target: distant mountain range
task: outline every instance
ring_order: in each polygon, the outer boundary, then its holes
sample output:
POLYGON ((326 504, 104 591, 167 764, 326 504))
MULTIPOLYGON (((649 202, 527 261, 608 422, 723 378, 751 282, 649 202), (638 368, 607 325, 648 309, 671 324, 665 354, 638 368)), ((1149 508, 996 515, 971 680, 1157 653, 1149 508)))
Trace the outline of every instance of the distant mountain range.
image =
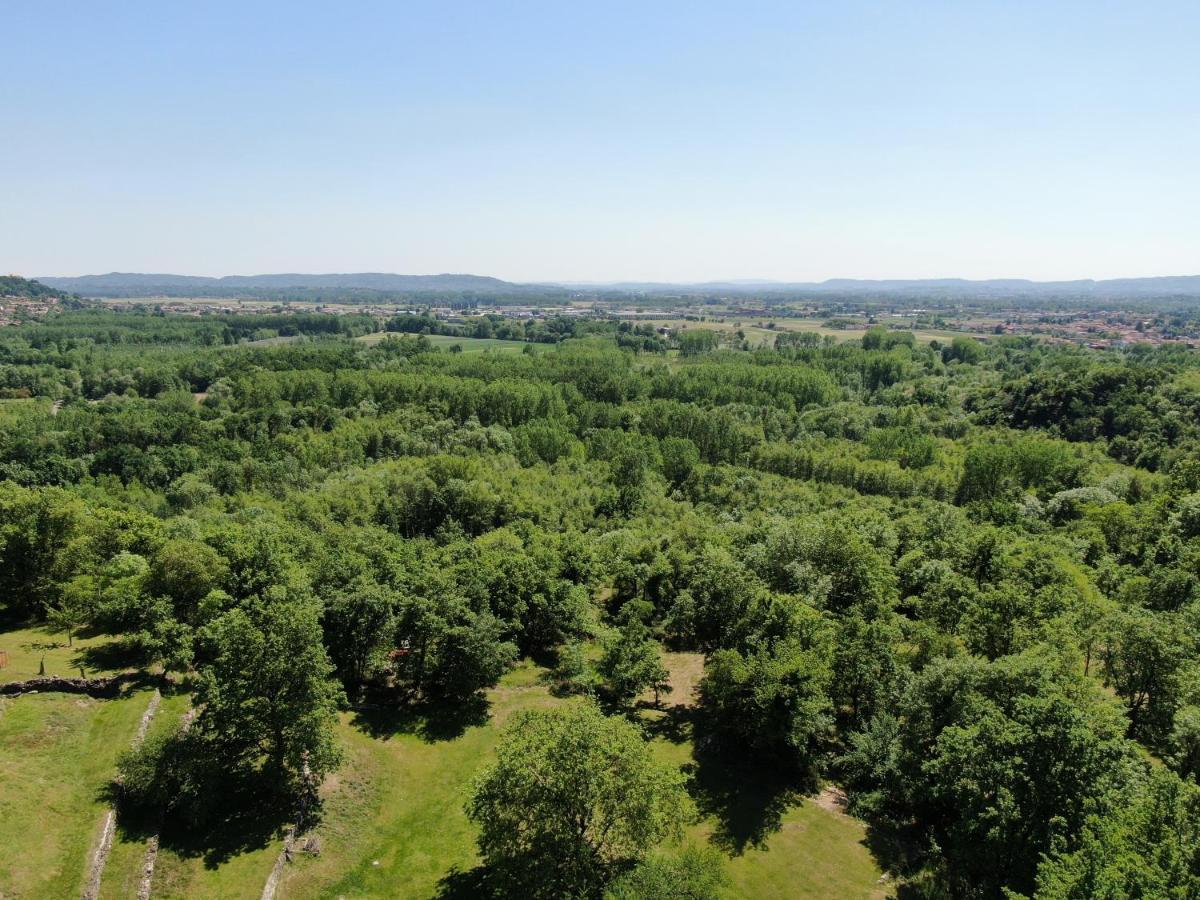
POLYGON ((654 295, 746 295, 879 296, 978 299, 1027 298, 1091 298, 1099 300, 1148 297, 1200 298, 1200 275, 1042 282, 1020 279, 969 280, 960 278, 905 280, 832 279, 820 282, 787 282, 743 280, 691 283, 634 282, 514 283, 491 277, 466 274, 404 275, 385 273, 314 274, 274 274, 214 277, 113 272, 108 274, 73 277, 42 277, 37 280, 51 287, 91 297, 279 296, 290 293, 315 294, 348 291, 388 294, 473 294, 485 296, 543 295, 562 291, 654 295))
POLYGON ((47 285, 87 296, 202 296, 209 294, 227 296, 240 291, 253 292, 288 290, 361 290, 398 293, 446 292, 451 293, 474 292, 519 292, 531 289, 490 277, 466 274, 406 275, 383 273, 323 274, 270 274, 243 276, 208 277, 167 274, 113 273, 72 277, 43 277, 36 279, 47 285))

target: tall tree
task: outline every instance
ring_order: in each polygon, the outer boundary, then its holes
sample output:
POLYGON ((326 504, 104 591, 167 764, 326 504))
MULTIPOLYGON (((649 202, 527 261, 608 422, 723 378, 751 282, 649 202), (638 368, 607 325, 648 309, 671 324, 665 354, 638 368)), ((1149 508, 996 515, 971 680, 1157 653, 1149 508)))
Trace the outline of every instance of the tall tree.
POLYGON ((842 764, 854 804, 892 827, 916 828, 930 847, 939 848, 928 861, 940 861, 944 888, 957 896, 1001 897, 1004 890, 1029 891, 1033 886, 1039 856, 1074 843, 1090 810, 1127 777, 1135 758, 1115 705, 1078 672, 1078 657, 1059 658, 1043 650, 989 662, 966 656, 933 662, 918 675, 898 705, 896 717, 882 714, 856 739, 842 764))
POLYGON ((612 695, 620 702, 627 703, 647 689, 654 689, 656 707, 662 692, 670 690, 669 674, 662 662, 660 645, 651 636, 648 628, 638 618, 631 618, 606 642, 604 652, 597 667, 598 671, 612 695))
POLYGON ((315 604, 305 599, 277 599, 223 613, 202 630, 203 657, 194 698, 201 711, 194 728, 210 739, 231 764, 250 763, 263 754, 278 775, 299 775, 306 766, 317 778, 337 765, 340 757, 333 730, 336 709, 341 692, 331 677, 333 668, 324 649, 315 604))
POLYGON ((1129 796, 1116 796, 1103 812, 1089 817, 1077 849, 1056 852, 1044 861, 1038 871, 1036 895, 1040 900, 1126 900, 1130 898, 1161 898, 1165 900, 1190 900, 1200 895, 1200 790, 1193 781, 1184 781, 1170 772, 1160 770, 1129 796))
POLYGON ((533 897, 590 896, 614 874, 616 863, 639 859, 654 845, 679 831, 691 813, 681 774, 676 768, 657 763, 635 726, 621 719, 605 717, 592 703, 582 702, 563 709, 519 712, 508 727, 494 763, 477 776, 466 813, 480 828, 478 842, 482 859, 500 875, 511 880, 523 894, 533 897))
POLYGON ((710 728, 736 745, 795 764, 806 764, 819 741, 826 737, 833 723, 830 697, 831 661, 828 646, 811 647, 794 638, 767 644, 756 644, 743 651, 734 649, 720 650, 710 656, 699 689, 702 708, 710 728))
POLYGON ((1168 733, 1180 696, 1180 679, 1188 655, 1187 642, 1179 622, 1173 614, 1152 612, 1141 609, 1118 614, 1112 618, 1103 654, 1105 676, 1128 706, 1131 736, 1159 740, 1168 733))

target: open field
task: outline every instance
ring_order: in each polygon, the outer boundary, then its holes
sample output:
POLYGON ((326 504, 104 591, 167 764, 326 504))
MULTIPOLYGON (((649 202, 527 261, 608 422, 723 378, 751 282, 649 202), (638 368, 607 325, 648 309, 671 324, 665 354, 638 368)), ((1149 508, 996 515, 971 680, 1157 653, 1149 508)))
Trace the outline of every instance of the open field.
MULTIPOLYGON (((324 786, 325 814, 318 831, 322 853, 301 856, 285 870, 279 898, 456 896, 457 877, 475 867, 474 829, 462 810, 471 779, 492 755, 504 725, 516 710, 580 701, 552 697, 543 671, 527 661, 509 673, 490 695, 487 717, 466 723, 436 722, 396 711, 343 712, 338 727, 347 762, 324 786)), ((33 695, 0 703, 0 846, 17 848, 0 861, 0 895, 10 898, 70 895, 80 888, 117 757, 127 746, 150 697, 146 689, 110 702, 57 694, 33 695)), ((703 819, 688 829, 689 840, 712 843, 729 855, 730 897, 829 897, 872 897, 880 874, 863 843, 864 828, 858 821, 760 781, 754 773, 728 773, 695 758, 689 717, 703 663, 700 653, 666 653, 674 688, 657 710, 645 698, 637 714, 652 738, 656 755, 688 771, 703 819)), ((230 836, 221 846, 191 844, 180 835, 162 842, 154 879, 154 898, 257 896, 282 846, 282 828, 272 826, 230 836)), ((133 896, 140 876, 148 828, 120 824, 101 886, 104 900, 133 896)), ((106 644, 94 638, 46 651, 47 672, 68 675, 75 655, 106 644)), ((166 694, 149 733, 173 729, 189 705, 186 693, 166 694)), ((40 630, 9 631, 2 640, 16 649, 56 638, 40 630)), ((36 672, 39 655, 20 648, 5 674, 36 672)))
POLYGON ((108 801, 105 790, 112 780, 116 758, 127 748, 152 694, 145 688, 113 700, 98 700, 82 696, 50 693, 0 699, 0 896, 12 900, 78 896, 83 886, 90 851, 95 842, 108 801))
POLYGON ((865 843, 866 830, 862 823, 838 811, 829 809, 811 798, 784 811, 779 821, 779 830, 766 838, 763 847, 750 847, 741 855, 730 860, 728 868, 731 884, 730 897, 780 898, 881 898, 891 895, 865 843))
POLYGON ((303 336, 279 336, 248 341, 243 342, 242 346, 268 346, 295 343, 303 340, 303 336))
MULTIPOLYGON (((312 898, 422 898, 462 896, 463 876, 477 865, 473 827, 462 810, 473 776, 490 759, 505 724, 517 710, 579 702, 552 697, 544 671, 527 661, 510 672, 491 694, 487 718, 471 722, 432 721, 392 710, 343 713, 337 730, 347 754, 346 764, 325 783, 319 856, 300 853, 286 869, 277 896, 291 900, 312 898)), ((702 664, 699 654, 667 654, 674 690, 661 710, 644 705, 638 712, 660 758, 688 772, 702 819, 688 828, 687 841, 711 843, 727 855, 728 898, 871 898, 884 895, 877 866, 865 846, 863 824, 822 803, 779 789, 752 772, 718 770, 696 756, 691 741, 689 698, 702 664)), ((0 774, 1 841, 17 850, 18 864, 0 862, 0 889, 7 898, 77 894, 106 800, 103 793, 149 699, 149 690, 109 702, 57 695, 23 697, 0 706, 0 774), (32 830, 22 824, 36 819, 47 827, 32 830)), ((164 839, 154 876, 154 898, 244 898, 258 895, 283 845, 281 828, 260 835, 230 834, 226 847, 187 848, 185 841, 164 839)), ((135 893, 145 846, 146 831, 119 827, 102 883, 102 899, 124 898, 135 893)), ((164 696, 150 734, 174 728, 188 704, 182 693, 164 696)))
MULTIPOLYGON (((156 900, 182 900, 200 897, 227 900, 259 897, 283 845, 283 833, 280 828, 249 841, 243 840, 244 835, 231 835, 231 846, 207 850, 186 848, 165 838, 160 846, 152 883, 152 897, 156 900)), ((121 869, 127 878, 128 863, 121 869)), ((105 880, 116 884, 115 878, 105 880)))
MULTIPOLYGON (((475 353, 487 351, 498 352, 521 352, 527 346, 532 347, 535 352, 550 346, 522 341, 517 341, 486 338, 471 338, 448 335, 427 335, 426 337, 435 348, 447 348, 453 345, 460 345, 464 353, 475 353)), ((365 343, 374 344, 381 342, 390 336, 401 336, 396 332, 376 332, 371 334, 363 335, 356 339, 365 343)))
POLYGON ((120 645, 108 636, 86 637, 75 636, 70 645, 64 632, 39 627, 13 630, 0 633, 0 649, 7 657, 7 665, 0 669, 0 683, 28 680, 39 676, 43 660, 45 676, 80 677, 81 666, 86 677, 116 674, 126 668, 120 645))
POLYGON ((430 898, 438 893, 440 883, 456 870, 465 871, 475 866, 474 830, 462 809, 470 779, 490 758, 504 724, 516 710, 559 703, 539 681, 540 670, 527 663, 509 673, 491 694, 490 719, 453 737, 455 723, 433 723, 394 713, 358 713, 343 715, 339 731, 348 755, 345 766, 326 785, 326 817, 319 829, 323 851, 318 858, 303 858, 287 870, 278 896, 285 898, 345 897, 368 898, 430 898))
POLYGON ((702 653, 664 653, 663 660, 671 674, 672 692, 663 699, 662 710, 651 709, 645 697, 639 713, 653 739, 654 750, 660 759, 678 764, 692 779, 691 791, 702 818, 688 829, 688 840, 711 844, 727 854, 728 898, 883 898, 891 895, 881 880, 881 872, 866 845, 866 825, 825 801, 827 792, 818 797, 800 795, 766 775, 761 767, 741 765, 697 754, 692 738, 692 712, 696 688, 703 671, 702 653))

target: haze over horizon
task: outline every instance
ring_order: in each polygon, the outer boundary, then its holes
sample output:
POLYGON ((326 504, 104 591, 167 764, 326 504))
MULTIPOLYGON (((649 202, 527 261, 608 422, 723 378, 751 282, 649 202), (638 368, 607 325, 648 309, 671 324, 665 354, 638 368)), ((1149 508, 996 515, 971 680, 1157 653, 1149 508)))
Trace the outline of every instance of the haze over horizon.
POLYGON ((1176 278, 1200 278, 1200 273, 1180 272, 1101 278, 1089 276, 1055 279, 1034 279, 1021 276, 1005 276, 966 278, 956 275, 906 277, 835 275, 819 278, 773 278, 741 277, 663 280, 630 278, 588 279, 559 279, 537 278, 526 280, 503 279, 485 272, 472 271, 450 272, 393 272, 375 268, 354 272, 347 271, 333 272, 301 271, 273 272, 227 272, 213 275, 193 272, 146 271, 142 272, 115 270, 104 272, 86 272, 75 274, 45 273, 26 277, 54 280, 101 278, 113 276, 212 279, 250 279, 296 275, 298 280, 327 277, 352 277, 356 275, 384 276, 406 278, 428 278, 449 277, 496 278, 511 284, 530 285, 597 287, 630 284, 654 284, 688 286, 719 285, 759 285, 820 284, 845 281, 882 282, 921 282, 964 281, 975 283, 1006 281, 1026 281, 1036 284, 1067 282, 1145 280, 1176 278))
POLYGON ((1178 1, 1142 8, 1120 3, 846 5, 766 3, 738 11, 720 4, 613 5, 361 4, 333 15, 321 4, 219 2, 188 9, 142 1, 111 8, 75 3, 7 9, 0 103, 10 127, 0 150, 0 271, 65 276, 121 271, 205 275, 284 272, 478 273, 516 282, 701 282, 755 279, 811 283, 833 278, 1099 279, 1194 274, 1200 242, 1200 71, 1192 61, 1200 7, 1178 1))

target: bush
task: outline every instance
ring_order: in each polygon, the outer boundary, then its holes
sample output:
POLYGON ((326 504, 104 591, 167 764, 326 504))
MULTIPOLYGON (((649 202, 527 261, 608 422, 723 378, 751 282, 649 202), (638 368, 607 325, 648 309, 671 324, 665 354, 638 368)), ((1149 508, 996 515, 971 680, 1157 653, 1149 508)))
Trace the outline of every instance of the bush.
POLYGON ((612 883, 605 894, 605 900, 716 900, 727 881, 721 856, 711 849, 689 845, 676 857, 655 856, 647 859, 635 868, 612 883))

